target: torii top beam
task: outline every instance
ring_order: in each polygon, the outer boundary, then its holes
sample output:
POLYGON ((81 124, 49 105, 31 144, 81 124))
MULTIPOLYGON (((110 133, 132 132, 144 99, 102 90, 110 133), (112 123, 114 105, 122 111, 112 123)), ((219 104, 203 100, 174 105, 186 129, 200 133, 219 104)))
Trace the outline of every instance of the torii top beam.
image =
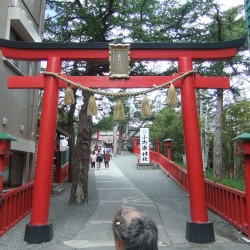
MULTIPOLYGON (((177 60, 181 57, 189 57, 193 60, 204 61, 223 60, 232 58, 235 54, 238 47, 242 46, 245 42, 245 38, 236 40, 210 43, 131 43, 130 46, 131 49, 130 56, 131 61, 141 61, 166 60, 170 61, 177 60)), ((0 47, 4 56, 12 59, 38 61, 46 60, 50 57, 58 57, 65 61, 79 60, 86 61, 106 61, 109 57, 109 49, 108 51, 109 44, 104 42, 84 43, 40 43, 13 41, 2 39, 0 39, 0 47)))
MULTIPOLYGON (((244 44, 245 38, 236 40, 211 43, 130 43, 130 61, 158 61, 162 60, 169 61, 176 61, 183 57, 188 57, 192 60, 203 61, 218 61, 232 58, 236 53, 237 49, 244 44)), ((100 62, 109 60, 109 43, 103 43, 40 43, 13 41, 0 39, 0 48, 4 56, 9 59, 32 61, 42 61, 52 57, 57 57, 65 61, 72 61, 76 60, 87 61, 96 61, 100 62)), ((107 76, 68 76, 64 75, 64 77, 72 81, 77 82, 87 87, 98 88, 151 88, 155 85, 160 85, 175 78, 175 76, 132 76, 128 79, 111 79, 107 76)), ((9 77, 8 88, 44 88, 44 75, 38 76, 13 76, 9 77)), ((229 79, 224 77, 202 77, 197 74, 194 76, 195 88, 230 88, 229 79)), ((59 84, 59 88, 63 88, 68 85, 60 79, 59 84)), ((175 87, 180 87, 181 80, 175 83, 175 87)))

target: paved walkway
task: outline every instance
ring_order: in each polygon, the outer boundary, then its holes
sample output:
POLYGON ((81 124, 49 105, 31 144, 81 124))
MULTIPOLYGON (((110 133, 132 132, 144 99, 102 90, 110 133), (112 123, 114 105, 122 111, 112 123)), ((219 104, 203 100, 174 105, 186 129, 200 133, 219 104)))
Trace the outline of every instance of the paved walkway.
POLYGON ((197 244, 188 242, 185 238, 186 227, 186 223, 189 219, 189 208, 188 197, 184 191, 178 186, 160 169, 154 170, 138 170, 136 167, 137 159, 137 155, 123 155, 113 158, 110 164, 110 169, 106 170, 103 165, 101 170, 90 171, 90 183, 89 187, 90 191, 89 204, 85 206, 70 206, 67 204, 70 186, 66 184, 66 192, 58 197, 53 197, 52 200, 51 220, 53 224, 54 232, 54 237, 51 242, 37 245, 30 245, 20 240, 23 236, 26 221, 20 223, 0 240, 0 249, 70 249, 111 250, 115 249, 111 225, 114 214, 119 205, 123 203, 136 207, 148 214, 157 224, 159 231, 159 249, 249 249, 249 245, 240 239, 244 236, 240 232, 213 213, 209 212, 209 219, 214 223, 216 242, 211 244, 197 244), (10 243, 18 239, 20 243, 14 246, 10 243), (19 239, 15 238, 18 231, 19 239), (73 217, 70 217, 71 212, 73 217))

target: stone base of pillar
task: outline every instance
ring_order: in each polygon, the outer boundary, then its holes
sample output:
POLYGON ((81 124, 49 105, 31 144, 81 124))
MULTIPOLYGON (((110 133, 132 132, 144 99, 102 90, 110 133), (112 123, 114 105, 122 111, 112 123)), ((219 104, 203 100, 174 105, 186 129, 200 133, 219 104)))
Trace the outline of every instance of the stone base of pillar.
POLYGON ((38 244, 51 241, 53 237, 53 233, 52 224, 49 224, 40 226, 36 226, 29 224, 26 225, 24 240, 25 241, 29 244, 38 244))
POLYGON ((190 242, 203 244, 207 243, 211 243, 215 242, 215 240, 213 224, 212 222, 204 223, 196 223, 187 221, 186 232, 186 239, 190 242))

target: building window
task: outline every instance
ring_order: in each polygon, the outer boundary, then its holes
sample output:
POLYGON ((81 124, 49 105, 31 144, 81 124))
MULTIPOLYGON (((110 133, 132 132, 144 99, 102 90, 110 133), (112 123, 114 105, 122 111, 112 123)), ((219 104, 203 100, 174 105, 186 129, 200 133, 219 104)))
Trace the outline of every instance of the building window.
MULTIPOLYGON (((9 61, 15 65, 24 75, 29 75, 29 72, 30 62, 26 61, 23 61, 10 59, 9 61)), ((9 39, 12 40, 18 41, 22 41, 21 37, 11 28, 10 33, 9 39)))

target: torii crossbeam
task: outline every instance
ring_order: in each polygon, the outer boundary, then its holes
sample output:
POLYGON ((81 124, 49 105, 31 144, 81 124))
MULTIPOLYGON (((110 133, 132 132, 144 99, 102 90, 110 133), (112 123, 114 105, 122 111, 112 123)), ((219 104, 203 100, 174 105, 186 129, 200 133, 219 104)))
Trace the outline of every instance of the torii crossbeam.
MULTIPOLYGON (((53 237, 52 225, 48 221, 50 198, 52 168, 58 104, 58 89, 66 87, 65 83, 51 76, 41 75, 37 76, 10 76, 8 82, 8 88, 35 88, 44 89, 36 167, 32 205, 31 222, 26 226, 25 239, 28 243, 39 243, 50 241, 53 237)), ((205 185, 202 162, 200 135, 195 90, 202 88, 206 89, 211 88, 230 88, 229 77, 204 77, 197 75, 190 75, 175 83, 175 87, 181 88, 181 95, 185 144, 190 195, 191 222, 187 221, 186 237, 189 242, 208 243, 215 241, 214 235, 213 224, 208 221, 208 217, 206 204, 205 185)), ((193 69, 192 61, 217 61, 229 59, 235 56, 238 47, 243 46, 245 38, 239 40, 211 43, 130 43, 130 60, 135 61, 178 61, 179 73, 173 76, 132 76, 128 79, 110 79, 104 76, 64 76, 70 80, 92 88, 150 88, 154 85, 160 85, 174 78, 179 74, 189 71, 193 69)), ((3 56, 9 59, 36 61, 47 61, 47 71, 60 74, 62 61, 109 61, 109 43, 39 43, 19 42, 0 39, 0 46, 3 56)))

